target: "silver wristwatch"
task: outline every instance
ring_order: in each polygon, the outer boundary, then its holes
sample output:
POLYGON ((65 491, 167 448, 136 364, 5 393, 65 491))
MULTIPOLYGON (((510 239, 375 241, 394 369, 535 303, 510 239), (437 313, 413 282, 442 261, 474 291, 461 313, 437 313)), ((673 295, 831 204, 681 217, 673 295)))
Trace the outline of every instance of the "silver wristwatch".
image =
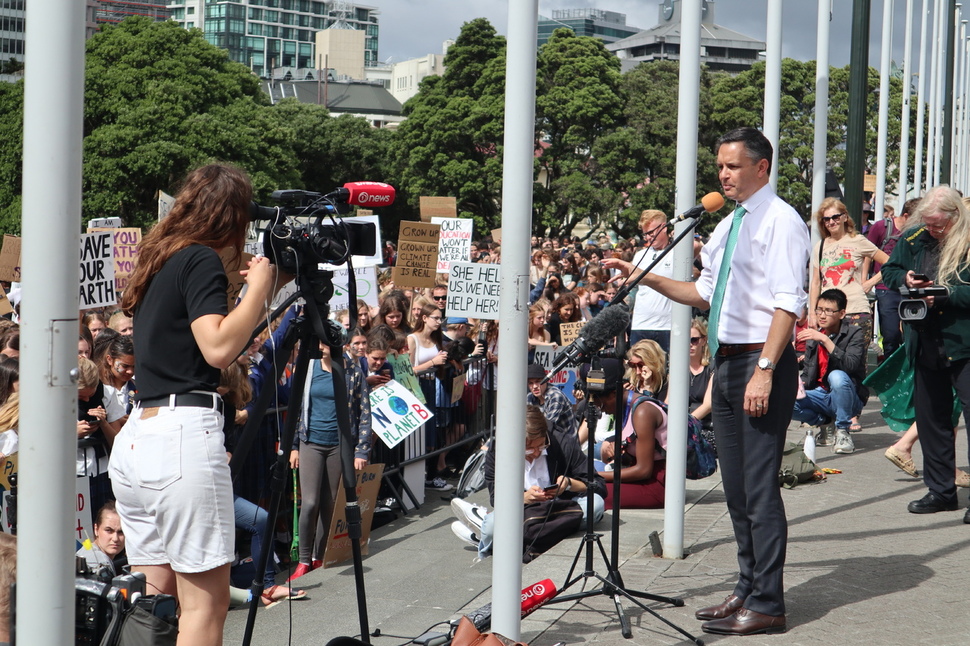
POLYGON ((757 367, 762 370, 775 370, 775 364, 771 360, 766 357, 762 357, 758 360, 757 367))

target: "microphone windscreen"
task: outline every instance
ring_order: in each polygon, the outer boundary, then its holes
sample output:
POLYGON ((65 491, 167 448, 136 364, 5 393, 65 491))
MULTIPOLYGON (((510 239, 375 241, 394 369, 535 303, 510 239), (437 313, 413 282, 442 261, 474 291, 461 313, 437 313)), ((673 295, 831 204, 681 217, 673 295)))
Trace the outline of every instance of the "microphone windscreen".
POLYGON ((720 193, 712 192, 704 196, 701 201, 705 211, 709 213, 713 213, 721 209, 725 203, 724 197, 720 193))
POLYGON ((630 321, 630 312, 626 304, 620 303, 607 307, 581 329, 579 336, 586 340, 587 347, 594 347, 598 349, 611 338, 626 330, 630 321))
POLYGON ((390 206, 394 202, 396 195, 396 191, 393 186, 379 182, 371 182, 363 181, 361 182, 352 182, 344 184, 343 188, 348 191, 347 203, 359 206, 371 207, 390 206))

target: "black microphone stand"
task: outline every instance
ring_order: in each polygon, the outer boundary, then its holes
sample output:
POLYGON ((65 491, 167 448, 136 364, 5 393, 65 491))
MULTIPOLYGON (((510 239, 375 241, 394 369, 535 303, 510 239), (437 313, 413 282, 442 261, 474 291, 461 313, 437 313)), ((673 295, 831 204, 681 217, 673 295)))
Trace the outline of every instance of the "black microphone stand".
MULTIPOLYGON (((602 535, 594 532, 593 505, 593 490, 587 482, 587 514, 586 531, 563 585, 555 597, 546 603, 559 603, 599 596, 612 597, 621 627, 621 634, 626 638, 632 638, 632 628, 620 602, 625 598, 700 646, 704 646, 704 641, 664 618, 637 599, 648 599, 679 607, 684 605, 683 599, 657 595, 625 587, 619 569, 619 542, 620 496, 622 468, 622 430, 625 412, 626 392, 621 381, 615 386, 615 401, 613 439, 615 450, 614 458, 613 497, 611 520, 611 553, 608 558, 601 541, 602 535), (592 578, 600 582, 600 587, 567 595, 561 594, 579 581, 585 581, 592 578), (597 546, 607 568, 606 576, 602 576, 593 569, 593 545, 597 546), (585 571, 573 577, 580 557, 585 550, 585 571)), ((623 286, 606 307, 613 306, 622 301, 647 273, 688 234, 696 227, 700 219, 692 219, 689 224, 653 261, 641 274, 623 286)), ((595 442, 595 430, 599 412, 589 399, 587 390, 587 468, 590 475, 594 474, 593 461, 595 442)), ((616 356, 622 361, 627 349, 623 334, 619 334, 616 343, 616 356)))
POLYGON ((362 639, 369 644, 369 632, 360 540, 362 533, 361 511, 357 501, 354 456, 356 441, 350 423, 341 331, 328 321, 329 301, 333 294, 332 273, 312 268, 296 277, 298 290, 274 312, 274 318, 302 296, 306 300, 304 315, 294 318, 274 356, 275 380, 265 384, 244 430, 242 438, 230 464, 235 473, 244 459, 259 424, 266 412, 272 394, 294 347, 300 342, 285 423, 281 432, 279 450, 270 477, 271 495, 266 526, 251 589, 251 599, 242 645, 247 646, 251 643, 256 614, 264 588, 263 579, 271 550, 273 534, 289 470, 289 452, 294 439, 311 358, 321 358, 320 343, 325 343, 330 350, 336 412, 340 438, 341 469, 347 504, 345 508, 354 567, 359 619, 362 639))

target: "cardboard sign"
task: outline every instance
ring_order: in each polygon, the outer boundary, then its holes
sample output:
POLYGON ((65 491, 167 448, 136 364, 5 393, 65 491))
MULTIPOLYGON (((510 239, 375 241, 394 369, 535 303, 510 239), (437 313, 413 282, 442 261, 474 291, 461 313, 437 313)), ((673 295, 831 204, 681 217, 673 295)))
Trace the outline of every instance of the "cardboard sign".
MULTIPOLYGON (((17 453, 13 453, 0 460, 0 494, 2 494, 2 500, 0 500, 0 524, 5 533, 12 533, 13 528, 13 524, 8 514, 8 497, 11 491, 11 487, 9 477, 18 472, 18 465, 19 457, 17 453)), ((84 516, 78 516, 78 526, 83 517, 84 516)), ((87 519, 90 521, 90 512, 87 519)), ((75 550, 80 547, 79 543, 75 550)))
POLYGON ((438 245, 440 237, 440 226, 435 224, 406 221, 400 222, 399 236, 399 240, 409 240, 415 242, 438 245))
POLYGON ((398 253, 396 263, 392 271, 392 278, 396 287, 433 288, 437 282, 436 277, 437 256, 438 248, 437 244, 430 244, 401 240, 398 246, 398 253))
POLYGON ((81 235, 80 262, 80 278, 79 293, 80 309, 88 309, 117 303, 117 294, 115 288, 113 248, 113 232, 107 231, 81 235))
POLYGON ((4 235, 2 249, 0 249, 0 281, 17 282, 21 282, 21 237, 9 235, 4 235))
POLYGON ((456 198, 452 197, 435 197, 421 196, 419 199, 419 209, 421 220, 426 222, 431 220, 434 217, 457 217, 457 209, 456 198))
POLYGON ((460 400, 463 394, 466 381, 466 376, 464 373, 454 377, 452 384, 452 389, 450 402, 454 405, 460 400))
MULTIPOLYGON (((379 307, 378 298, 379 288, 378 288, 376 268, 372 266, 363 267, 359 268, 355 266, 354 270, 357 298, 362 299, 371 307, 379 307)), ((330 301, 330 307, 332 311, 349 309, 349 299, 348 284, 349 270, 345 267, 334 270, 332 281, 334 286, 334 294, 330 301)))
POLYGON ((157 196, 158 204, 157 209, 158 221, 159 221, 166 217, 175 203, 175 198, 160 190, 159 189, 157 196))
POLYGON ((576 322, 560 323, 560 332, 561 342, 564 347, 572 343, 577 337, 581 329, 585 326, 586 322, 582 321, 576 322))
MULTIPOLYGON (((361 513, 361 527, 360 548, 363 555, 368 555, 368 541, 384 466, 383 464, 367 465, 356 473, 357 482, 356 494, 361 513)), ((323 563, 324 568, 330 567, 350 559, 352 555, 352 547, 348 532, 348 524, 346 518, 346 490, 341 479, 333 511, 323 563)))
POLYGON ((371 417, 372 431, 391 449, 433 417, 433 413, 426 407, 406 388, 395 380, 390 380, 382 387, 370 391, 371 417))
POLYGON ((502 228, 498 228, 491 231, 491 236, 493 241, 498 244, 501 244, 502 232, 502 228))
POLYGON ((464 316, 479 319, 495 320, 499 318, 500 265, 462 262, 451 263, 449 274, 446 310, 449 316, 464 316))
POLYGON ((111 231, 113 235, 113 253, 115 265, 115 288, 118 293, 123 292, 134 267, 142 234, 140 228, 121 228, 89 227, 88 232, 111 231))
POLYGON ((436 218, 432 218, 432 223, 441 226, 440 233, 438 255, 437 271, 447 273, 452 262, 470 262, 470 252, 474 226, 474 221, 470 219, 448 218, 436 218))
POLYGON ((240 271, 246 269, 253 256, 245 253, 238 257, 231 249, 224 249, 219 255, 225 269, 228 278, 227 299, 229 311, 233 310, 241 294, 242 289, 245 284, 245 279, 240 273, 240 271))
POLYGON ((1 285, 0 287, 0 316, 8 314, 14 311, 14 309, 1 285))
POLYGON ((422 403, 426 403, 426 399, 420 385, 420 381, 416 376, 408 354, 406 353, 397 355, 389 353, 386 360, 391 366, 395 376, 395 380, 404 386, 422 403))

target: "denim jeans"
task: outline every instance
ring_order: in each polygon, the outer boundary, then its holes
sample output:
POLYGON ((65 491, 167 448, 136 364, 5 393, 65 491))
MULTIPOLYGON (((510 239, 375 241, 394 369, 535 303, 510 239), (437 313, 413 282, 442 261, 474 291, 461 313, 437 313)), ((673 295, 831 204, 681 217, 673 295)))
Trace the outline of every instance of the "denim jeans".
MULTIPOLYGON (((484 558, 491 555, 494 536, 494 512, 490 512, 484 518, 480 534, 479 551, 479 557, 484 558)), ((593 494, 593 520, 594 524, 598 523, 603 517, 605 510, 605 501, 599 494, 593 494)), ((579 504, 583 511, 583 517, 584 527, 588 514, 587 496, 583 494, 575 499, 579 504)))
MULTIPOLYGON (((268 512, 250 501, 239 496, 234 496, 234 504, 235 524, 236 528, 245 531, 251 535, 251 554, 254 566, 257 564, 261 554, 263 537, 268 519, 268 512)), ((272 553, 270 553, 263 579, 265 589, 275 585, 276 568, 272 553)), ((266 547, 272 549, 271 545, 266 547)))
POLYGON ((834 420, 837 429, 848 430, 851 425, 851 419, 861 413, 863 404, 857 393, 853 381, 844 371, 834 370, 828 374, 829 390, 818 388, 806 390, 806 397, 795 401, 793 416, 795 420, 812 425, 819 425, 834 420))

